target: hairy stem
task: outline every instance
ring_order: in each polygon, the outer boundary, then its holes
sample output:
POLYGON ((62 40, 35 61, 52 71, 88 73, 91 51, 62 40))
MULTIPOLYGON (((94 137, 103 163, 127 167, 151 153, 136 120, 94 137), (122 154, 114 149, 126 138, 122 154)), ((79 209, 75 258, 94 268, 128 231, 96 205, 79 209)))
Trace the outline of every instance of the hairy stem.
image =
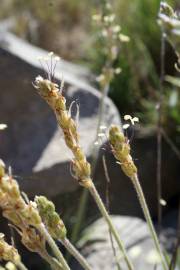
POLYGON ((63 256, 55 242, 46 229, 44 225, 45 224, 41 224, 40 226, 39 224, 39 230, 44 236, 52 250, 55 256, 58 260, 62 266, 62 269, 65 270, 70 270, 70 269, 63 256))
POLYGON ((52 270, 58 270, 62 269, 62 268, 59 262, 54 258, 47 253, 49 252, 40 252, 39 254, 50 266, 52 270))
POLYGON ((16 263, 16 266, 21 270, 28 270, 26 266, 20 261, 21 262, 16 263))
POLYGON ((165 260, 163 253, 162 253, 159 241, 154 228, 152 221, 147 204, 144 196, 143 191, 139 182, 139 180, 137 174, 133 174, 135 175, 131 178, 134 185, 135 189, 137 193, 138 198, 142 209, 146 220, 151 234, 153 240, 157 251, 161 259, 162 265, 164 270, 168 270, 168 267, 165 260))
POLYGON ((90 270, 92 269, 86 260, 79 252, 71 243, 67 238, 62 239, 58 240, 62 243, 72 256, 76 258, 76 259, 82 267, 86 270, 90 270))
POLYGON ((132 264, 130 260, 129 259, 127 254, 123 243, 119 236, 119 234, 114 226, 108 213, 96 189, 96 188, 92 182, 92 184, 90 188, 89 186, 89 190, 95 201, 102 215, 106 221, 113 236, 117 243, 119 248, 123 255, 124 259, 125 260, 129 270, 133 270, 134 269, 132 264))

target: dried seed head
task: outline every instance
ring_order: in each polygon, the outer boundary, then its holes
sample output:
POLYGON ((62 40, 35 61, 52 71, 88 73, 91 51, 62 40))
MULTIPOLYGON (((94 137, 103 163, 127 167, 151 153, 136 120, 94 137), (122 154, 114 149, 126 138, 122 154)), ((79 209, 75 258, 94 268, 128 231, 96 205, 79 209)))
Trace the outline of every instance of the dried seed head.
POLYGON ((0 167, 0 172, 1 176, 0 181, 0 206, 2 209, 3 216, 5 217, 12 222, 15 226, 20 227, 25 226, 29 226, 31 225, 36 227, 37 226, 41 223, 41 219, 37 210, 35 206, 32 202, 26 203, 22 196, 21 195, 17 181, 7 174, 5 174, 5 170, 3 162, 1 162, 0 167))
POLYGON ((0 260, 10 261, 16 264, 21 261, 20 255, 19 255, 17 250, 12 246, 7 243, 4 239, 4 236, 1 232, 0 235, 0 260))
POLYGON ((79 136, 76 123, 75 123, 66 107, 66 101, 62 94, 58 88, 55 84, 48 80, 43 79, 42 77, 38 76, 35 81, 35 86, 39 93, 46 101, 54 111, 59 125, 62 129, 64 136, 65 142, 68 147, 73 153, 74 157, 73 162, 73 174, 80 184, 85 187, 89 187, 90 181, 90 176, 91 172, 90 165, 87 161, 84 153, 79 145, 79 136))
POLYGON ((44 237, 33 228, 31 227, 27 227, 29 228, 25 228, 20 232, 21 236, 21 240, 22 242, 26 247, 26 248, 32 252, 36 252, 40 254, 45 250, 45 241, 44 237))

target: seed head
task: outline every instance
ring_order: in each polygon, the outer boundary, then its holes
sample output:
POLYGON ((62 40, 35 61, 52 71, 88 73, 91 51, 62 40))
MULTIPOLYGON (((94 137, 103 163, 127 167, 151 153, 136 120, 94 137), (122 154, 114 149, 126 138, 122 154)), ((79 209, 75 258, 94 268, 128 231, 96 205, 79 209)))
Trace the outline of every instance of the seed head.
POLYGON ((58 214, 55 210, 55 206, 54 206, 53 202, 49 201, 46 197, 42 196, 36 196, 35 200, 37 204, 38 209, 41 217, 49 232, 53 238, 58 239, 62 239, 66 237, 66 229, 64 224, 62 220, 58 214))
POLYGON ((113 150, 113 153, 116 159, 121 163, 118 164, 120 164, 123 171, 127 176, 131 178, 132 177, 137 173, 137 169, 134 163, 130 154, 130 145, 128 141, 124 135, 117 126, 112 126, 109 131, 109 140, 113 150))

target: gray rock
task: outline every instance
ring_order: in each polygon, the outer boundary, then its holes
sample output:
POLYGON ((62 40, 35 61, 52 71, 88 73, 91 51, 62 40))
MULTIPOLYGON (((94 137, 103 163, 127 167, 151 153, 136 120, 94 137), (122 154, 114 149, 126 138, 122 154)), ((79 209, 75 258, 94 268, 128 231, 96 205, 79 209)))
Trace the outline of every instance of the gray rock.
MULTIPOLYGON (((37 56, 46 56, 47 52, 33 46, 9 33, 5 33, 1 35, 0 48, 0 55, 1 59, 0 64, 0 98, 1 102, 0 111, 0 123, 7 123, 8 129, 0 133, 0 146, 1 158, 5 161, 7 165, 12 166, 13 172, 17 177, 22 188, 30 197, 36 194, 44 194, 51 197, 65 192, 75 190, 78 185, 72 177, 70 173, 70 165, 71 155, 64 143, 61 132, 58 127, 53 113, 45 102, 38 95, 32 85, 33 80, 38 74, 43 75, 43 71, 40 64, 37 59, 37 56)), ((55 76, 58 81, 63 73, 66 85, 64 92, 69 106, 74 99, 80 106, 80 115, 78 127, 81 135, 81 144, 88 158, 90 158, 91 149, 93 145, 96 132, 98 106, 101 96, 101 94, 87 83, 87 71, 83 68, 66 62, 62 60, 57 66, 55 76)), ((117 110, 109 98, 107 98, 105 108, 106 112, 105 117, 105 125, 109 126, 112 123, 121 124, 117 110)))
MULTIPOLYGON (((154 246, 149 234, 148 228, 145 222, 138 218, 126 217, 112 216, 112 220, 120 235, 125 245, 127 252, 133 263, 134 269, 139 270, 143 269, 150 270, 154 269, 155 264, 157 264, 157 268, 158 270, 162 269, 161 265, 160 265, 158 256, 154 248, 154 246)), ((96 221, 85 230, 80 241, 79 241, 77 246, 83 253, 93 270, 98 270, 102 269, 107 270, 112 270, 117 269, 114 256, 112 251, 110 238, 108 230, 107 225, 103 219, 100 219, 96 221)), ((128 269, 122 260, 116 244, 114 241, 114 246, 117 252, 117 258, 119 258, 120 265, 122 270, 128 269)), ((78 270, 83 269, 74 262, 72 264, 72 269, 78 270)))

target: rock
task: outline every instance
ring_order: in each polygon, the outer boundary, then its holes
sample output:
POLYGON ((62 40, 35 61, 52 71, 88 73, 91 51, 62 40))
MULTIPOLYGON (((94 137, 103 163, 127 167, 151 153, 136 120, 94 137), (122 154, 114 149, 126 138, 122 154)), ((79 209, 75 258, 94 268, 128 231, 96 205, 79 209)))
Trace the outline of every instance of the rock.
MULTIPOLYGON (((148 228, 145 222, 140 219, 136 218, 128 217, 112 216, 112 220, 119 233, 125 245, 127 252, 133 263, 135 270, 143 269, 150 270, 154 269, 155 264, 157 263, 157 270, 163 269, 159 263, 159 259, 157 258, 157 254, 154 248, 154 245, 150 237, 148 228)), ((117 269, 114 256, 112 251, 110 238, 108 230, 107 225, 102 218, 92 224, 84 231, 81 239, 78 243, 78 247, 83 253, 93 270, 101 270, 99 269, 108 270, 112 270, 117 269)), ((82 269, 74 260, 72 264, 72 269, 78 270, 82 269)), ((119 259, 120 265, 122 270, 128 269, 124 263, 121 259, 119 259)), ((117 252, 117 258, 121 257, 116 244, 114 241, 114 246, 117 252)))
MULTIPOLYGON (((7 165, 13 167, 13 172, 17 177, 22 189, 30 196, 37 194, 43 194, 52 197, 65 192, 75 190, 78 185, 72 177, 70 173, 70 166, 71 154, 68 150, 62 138, 62 134, 59 130, 53 113, 45 102, 38 95, 32 85, 35 77, 39 74, 43 75, 43 71, 40 64, 37 59, 37 56, 46 56, 47 52, 33 46, 9 33, 5 33, 1 35, 0 48, 0 55, 1 59, 0 64, 0 98, 1 102, 0 111, 0 123, 5 123, 9 126, 5 131, 0 133, 0 147, 1 157, 7 165)), ((66 85, 64 92, 69 106, 74 99, 80 106, 80 114, 78 128, 81 135, 81 143, 88 158, 90 158, 91 149, 93 145, 96 132, 98 106, 101 96, 99 92, 87 83, 87 71, 83 68, 66 62, 62 60, 57 66, 55 76, 58 81, 63 73, 66 85)), ((106 116, 105 114, 105 125, 109 126, 112 123, 120 124, 119 114, 116 108, 108 97, 105 103, 106 116)))

